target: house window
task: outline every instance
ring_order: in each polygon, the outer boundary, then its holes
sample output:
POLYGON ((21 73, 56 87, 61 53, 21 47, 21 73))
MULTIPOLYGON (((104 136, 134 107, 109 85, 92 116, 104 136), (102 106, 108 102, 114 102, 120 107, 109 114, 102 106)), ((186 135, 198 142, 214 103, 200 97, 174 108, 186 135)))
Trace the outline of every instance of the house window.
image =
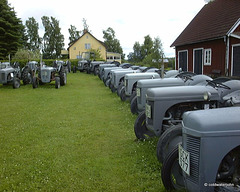
POLYGON ((76 47, 74 47, 74 50, 76 50, 76 47))
POLYGON ((85 49, 91 49, 91 47, 90 43, 85 43, 85 49))
POLYGON ((204 65, 211 65, 211 57, 212 53, 211 49, 205 49, 204 60, 204 65))

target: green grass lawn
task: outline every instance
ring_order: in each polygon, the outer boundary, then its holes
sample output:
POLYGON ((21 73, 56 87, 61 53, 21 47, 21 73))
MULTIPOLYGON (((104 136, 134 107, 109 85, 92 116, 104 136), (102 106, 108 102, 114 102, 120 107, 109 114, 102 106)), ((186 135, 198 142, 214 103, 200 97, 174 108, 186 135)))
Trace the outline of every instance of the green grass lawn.
POLYGON ((134 122, 137 116, 131 114, 129 103, 121 101, 119 97, 104 86, 103 82, 98 77, 81 73, 68 74, 68 80, 67 85, 59 89, 55 89, 54 84, 40 86, 39 88, 33 90, 31 85, 22 86, 18 89, 12 89, 12 85, 6 86, 0 85, 0 177, 0 191, 105 191, 134 191, 138 192, 149 191, 164 191, 161 181, 160 174, 160 165, 157 160, 156 155, 156 148, 157 138, 150 141, 141 142, 136 140, 133 128, 134 122))

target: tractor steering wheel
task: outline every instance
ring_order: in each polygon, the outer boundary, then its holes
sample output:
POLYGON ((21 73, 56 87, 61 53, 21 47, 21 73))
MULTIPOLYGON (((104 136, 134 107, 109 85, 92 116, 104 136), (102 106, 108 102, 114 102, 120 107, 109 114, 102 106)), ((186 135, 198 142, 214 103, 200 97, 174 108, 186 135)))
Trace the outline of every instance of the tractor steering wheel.
POLYGON ((207 84, 211 84, 215 87, 223 88, 226 89, 230 89, 228 90, 232 89, 228 86, 224 84, 219 82, 215 82, 214 80, 205 80, 209 83, 207 84))

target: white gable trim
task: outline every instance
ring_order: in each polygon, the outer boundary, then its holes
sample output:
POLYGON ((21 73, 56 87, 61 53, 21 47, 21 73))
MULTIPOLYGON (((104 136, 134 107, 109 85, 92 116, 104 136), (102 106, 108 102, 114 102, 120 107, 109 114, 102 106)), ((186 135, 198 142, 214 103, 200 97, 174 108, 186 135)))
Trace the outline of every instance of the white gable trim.
POLYGON ((240 17, 237 21, 231 28, 227 33, 227 36, 230 36, 240 24, 240 17))

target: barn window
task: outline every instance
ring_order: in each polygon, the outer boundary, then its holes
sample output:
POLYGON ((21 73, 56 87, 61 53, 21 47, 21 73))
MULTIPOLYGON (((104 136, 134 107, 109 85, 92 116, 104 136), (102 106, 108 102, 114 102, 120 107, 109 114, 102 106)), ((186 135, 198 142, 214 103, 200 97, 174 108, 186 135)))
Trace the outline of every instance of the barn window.
POLYGON ((212 53, 211 49, 205 49, 204 60, 204 65, 211 65, 211 57, 212 53))

